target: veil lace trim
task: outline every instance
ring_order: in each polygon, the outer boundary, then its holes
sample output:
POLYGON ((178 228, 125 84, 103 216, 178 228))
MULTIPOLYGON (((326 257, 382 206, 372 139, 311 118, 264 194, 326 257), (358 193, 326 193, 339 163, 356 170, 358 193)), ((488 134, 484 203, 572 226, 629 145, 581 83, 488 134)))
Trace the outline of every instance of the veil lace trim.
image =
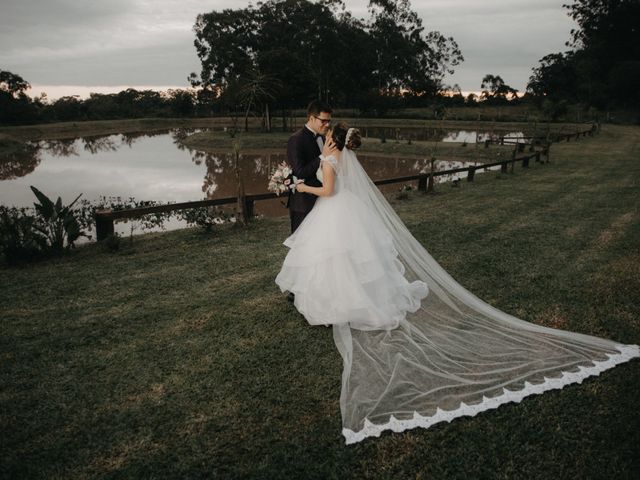
POLYGON ((594 360, 594 367, 587 367, 579 366, 577 372, 564 371, 559 378, 545 378, 544 383, 534 384, 525 381, 525 389, 514 391, 503 388, 504 394, 490 398, 483 396, 482 403, 467 405, 462 401, 459 408, 449 411, 443 410, 438 407, 436 413, 432 416, 423 416, 414 411, 413 418, 406 420, 397 419, 392 415, 387 423, 381 424, 374 424, 365 418, 363 430, 355 432, 347 428, 343 428, 342 432, 347 444, 357 443, 368 437, 379 437, 383 431, 390 430, 397 433, 420 427, 427 429, 436 424, 444 421, 449 422, 456 418, 466 416, 474 416, 483 411, 495 409, 501 405, 512 402, 518 403, 524 398, 531 395, 540 394, 553 389, 561 389, 568 384, 579 383, 591 376, 598 376, 601 372, 640 356, 640 348, 636 345, 618 345, 619 354, 606 354, 610 359, 599 362, 594 360))

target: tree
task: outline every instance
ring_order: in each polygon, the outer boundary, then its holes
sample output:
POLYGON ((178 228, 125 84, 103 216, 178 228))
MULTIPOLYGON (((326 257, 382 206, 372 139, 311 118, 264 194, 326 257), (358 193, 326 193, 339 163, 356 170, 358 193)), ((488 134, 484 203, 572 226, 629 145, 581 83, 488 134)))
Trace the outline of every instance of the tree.
POLYGON ((84 120, 85 118, 83 114, 83 102, 80 100, 78 95, 73 95, 71 96, 66 96, 58 98, 51 106, 51 108, 57 121, 63 121, 84 120))
POLYGON ((433 31, 425 34, 421 19, 411 8, 410 0, 369 0, 369 10, 372 18, 368 27, 376 54, 376 61, 374 73, 378 81, 379 90, 392 94, 399 94, 405 90, 409 90, 419 95, 425 94, 433 96, 443 88, 442 80, 447 73, 454 74, 454 67, 464 60, 456 42, 450 37, 446 38, 438 32, 433 31))
POLYGON ((640 58, 640 30, 638 26, 640 22, 640 3, 636 0, 575 0, 571 5, 562 5, 569 10, 569 16, 575 21, 579 27, 571 30, 571 40, 566 44, 576 50, 592 50, 602 62, 612 64, 621 60, 636 59, 640 58))
POLYGON ((30 88, 30 84, 19 75, 4 70, 0 70, 0 123, 12 124, 23 123, 31 123, 37 120, 39 105, 34 105, 30 98, 24 92, 30 88))
POLYGON ((517 99, 517 95, 518 91, 506 84, 502 78, 498 75, 487 74, 482 80, 481 86, 482 90, 481 97, 482 98, 489 103, 503 103, 507 102, 509 95, 511 100, 517 99))
POLYGON ((473 93, 469 93, 466 98, 465 101, 466 105, 471 106, 477 106, 477 95, 473 93))
POLYGON ((248 120, 249 114, 254 107, 264 108, 264 119, 266 131, 271 132, 271 127, 269 105, 270 101, 274 100, 281 87, 281 82, 273 77, 262 73, 257 70, 253 70, 248 75, 240 90, 241 101, 245 108, 245 131, 248 131, 248 120))
MULTIPOLYGON (((248 8, 235 10, 226 9, 221 12, 213 11, 209 13, 198 15, 194 27, 196 38, 194 42, 202 67, 198 83, 204 86, 211 85, 226 85, 254 66, 255 52, 255 11, 249 6, 248 8)), ((191 74, 191 79, 195 78, 195 74, 191 74)))
POLYGON ((316 2, 305 0, 269 0, 238 10, 226 10, 199 15, 194 26, 196 37, 195 46, 202 65, 200 77, 193 72, 189 78, 192 84, 221 93, 235 84, 251 83, 251 72, 257 71, 279 82, 282 86, 268 103, 278 104, 284 113, 286 109, 307 104, 310 99, 319 98, 334 103, 363 106, 382 92, 387 95, 433 95, 441 89, 444 75, 453 72, 453 67, 462 61, 462 55, 452 38, 446 38, 437 32, 424 33, 421 20, 411 9, 409 0, 372 0, 369 5, 372 17, 369 22, 354 19, 341 0, 323 0, 316 2))
POLYGON ((539 105, 545 97, 552 100, 567 99, 575 102, 576 96, 576 89, 577 81, 573 56, 572 52, 551 54, 541 58, 539 67, 535 67, 527 85, 527 91, 534 95, 539 105))
POLYGON ((196 101, 194 92, 188 90, 178 89, 169 89, 166 93, 166 100, 171 114, 178 117, 189 116, 193 115, 195 111, 196 101))
POLYGON ((451 106, 464 106, 465 102, 465 98, 462 93, 461 87, 457 83, 450 87, 448 85, 445 89, 449 92, 449 96, 447 96, 448 102, 451 106))
POLYGON ((85 110, 86 110, 87 118, 92 120, 109 119, 121 118, 125 116, 121 110, 117 100, 116 94, 106 94, 90 93, 90 97, 83 102, 85 110))
MULTIPOLYGON (((276 104, 281 108, 284 117, 287 109, 307 104, 311 99, 320 98, 329 101, 358 98, 357 92, 367 91, 373 84, 371 77, 365 73, 371 69, 373 62, 368 43, 369 37, 362 23, 346 12, 342 2, 334 0, 315 3, 305 0, 271 0, 241 10, 217 12, 199 16, 195 26, 197 51, 202 63, 200 78, 194 72, 190 77, 191 83, 221 93, 235 85, 255 85, 255 71, 282 88, 269 88, 271 95, 261 101, 265 110, 276 104)), ((224 104, 234 96, 225 95, 224 104)), ((215 96, 218 103, 223 101, 222 96, 215 96)))
POLYGON ((14 74, 8 71, 0 70, 0 91, 5 92, 9 94, 13 97, 18 98, 25 94, 24 91, 30 88, 30 84, 21 77, 20 75, 14 74))
POLYGON ((260 5, 257 14, 259 29, 256 35, 260 47, 257 53, 257 66, 258 70, 283 84, 282 94, 275 99, 284 108, 306 104, 310 99, 319 98, 326 100, 336 83, 338 69, 337 65, 343 55, 349 55, 348 51, 341 52, 338 31, 338 23, 331 8, 332 2, 313 3, 306 0, 270 0, 260 5))
POLYGON ((576 21, 577 27, 570 31, 570 40, 565 44, 572 49, 567 52, 547 55, 540 61, 540 65, 535 68, 527 86, 527 90, 538 97, 538 102, 547 97, 555 102, 562 99, 603 108, 610 106, 625 106, 629 108, 640 108, 640 92, 637 87, 631 87, 640 83, 640 2, 636 0, 574 0, 572 4, 564 5, 570 17, 576 21))

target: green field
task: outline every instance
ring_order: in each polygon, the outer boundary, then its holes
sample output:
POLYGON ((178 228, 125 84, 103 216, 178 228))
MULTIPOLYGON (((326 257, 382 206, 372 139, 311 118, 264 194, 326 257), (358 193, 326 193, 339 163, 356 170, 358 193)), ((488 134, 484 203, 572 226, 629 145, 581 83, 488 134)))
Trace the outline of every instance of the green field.
MULTIPOLYGON (((309 326, 273 283, 287 249, 280 244, 288 234, 288 218, 255 220, 246 228, 229 225, 209 235, 193 229, 139 236, 113 254, 95 243, 78 249, 69 256, 19 268, 0 267, 0 382, 0 477, 5 478, 318 478, 535 478, 634 478, 640 470, 640 363, 637 359, 579 383, 470 417, 398 434, 390 433, 347 447, 342 437, 339 402, 342 362, 329 329, 309 326)), ((613 339, 621 343, 640 343, 640 127, 605 126, 600 136, 554 145, 550 164, 517 165, 513 174, 484 173, 471 183, 437 185, 435 194, 410 193, 408 200, 389 198, 412 232, 454 278, 484 300, 529 322, 613 339)))

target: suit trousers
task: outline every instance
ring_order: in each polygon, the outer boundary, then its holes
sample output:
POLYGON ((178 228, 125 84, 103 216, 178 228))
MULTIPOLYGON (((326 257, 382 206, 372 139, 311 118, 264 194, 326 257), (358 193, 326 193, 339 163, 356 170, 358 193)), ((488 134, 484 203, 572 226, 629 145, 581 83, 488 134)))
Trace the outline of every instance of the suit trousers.
POLYGON ((293 234, 302 222, 309 212, 299 212, 290 210, 289 212, 290 216, 291 224, 291 233, 293 234))

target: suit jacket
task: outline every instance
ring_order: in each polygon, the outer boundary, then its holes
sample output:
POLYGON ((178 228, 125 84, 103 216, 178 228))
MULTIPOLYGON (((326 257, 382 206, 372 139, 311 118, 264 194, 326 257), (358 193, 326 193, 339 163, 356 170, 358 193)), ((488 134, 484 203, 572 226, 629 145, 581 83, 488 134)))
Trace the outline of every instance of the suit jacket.
MULTIPOLYGON (((303 179, 307 185, 318 187, 323 185, 316 177, 316 173, 320 165, 320 157, 321 151, 318 145, 314 134, 305 125, 303 128, 294 133, 288 140, 287 149, 287 160, 293 171, 293 175, 299 179, 303 179)), ((294 192, 290 192, 287 206, 291 211, 309 213, 314 206, 317 196, 308 193, 294 192)))

